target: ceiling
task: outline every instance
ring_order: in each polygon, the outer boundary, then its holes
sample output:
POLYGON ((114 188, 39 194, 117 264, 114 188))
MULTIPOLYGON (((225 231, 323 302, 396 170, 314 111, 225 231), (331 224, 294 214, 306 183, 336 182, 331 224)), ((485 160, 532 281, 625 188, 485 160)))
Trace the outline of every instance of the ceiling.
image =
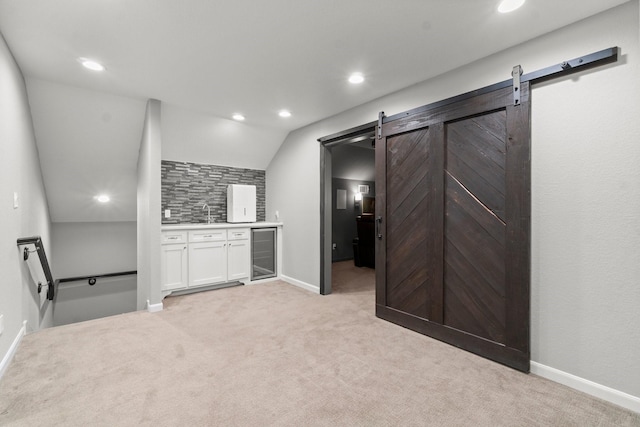
POLYGON ((167 133, 163 127, 163 151, 175 160, 211 162, 223 158, 226 165, 265 169, 289 131, 305 126, 615 6, 627 0, 584 0, 577 2, 550 0, 528 0, 520 10, 504 15, 496 12, 498 0, 399 0, 394 2, 363 0, 271 0, 267 1, 161 0, 0 0, 0 29, 26 78, 47 193, 53 221, 135 220, 135 168, 146 99, 160 99, 166 107, 167 133), (92 191, 109 185, 113 181, 128 203, 101 217, 77 203, 92 191), (78 57, 95 58, 108 68, 100 74, 81 68, 78 57), (367 80, 359 85, 350 85, 346 78, 353 71, 361 71, 367 80), (292 116, 283 120, 277 114, 280 109, 290 109, 292 116), (86 153, 101 153, 92 168, 86 153), (237 111, 247 118, 240 124, 230 119, 237 111), (78 180, 86 183, 77 190, 72 184, 78 180))

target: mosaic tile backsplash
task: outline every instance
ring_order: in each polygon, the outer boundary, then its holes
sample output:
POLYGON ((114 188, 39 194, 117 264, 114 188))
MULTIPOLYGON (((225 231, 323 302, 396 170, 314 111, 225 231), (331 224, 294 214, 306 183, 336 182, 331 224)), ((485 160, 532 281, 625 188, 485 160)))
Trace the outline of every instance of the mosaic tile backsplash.
POLYGON ((265 221, 265 171, 204 164, 161 160, 162 209, 161 216, 163 224, 207 223, 207 210, 202 208, 205 203, 210 206, 212 221, 219 223, 227 222, 227 185, 233 184, 256 185, 256 209, 257 221, 265 221), (165 218, 164 214, 165 209, 171 209, 171 218, 165 218))

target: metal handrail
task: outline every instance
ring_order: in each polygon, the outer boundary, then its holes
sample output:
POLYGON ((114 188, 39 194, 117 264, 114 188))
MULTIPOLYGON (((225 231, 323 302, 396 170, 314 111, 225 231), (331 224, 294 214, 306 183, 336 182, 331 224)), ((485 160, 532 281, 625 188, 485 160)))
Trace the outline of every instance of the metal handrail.
POLYGON ((92 286, 95 284, 98 278, 116 277, 117 276, 133 275, 137 274, 137 270, 132 270, 134 271, 130 271, 111 273, 96 275, 90 275, 58 279, 55 283, 61 283, 77 281, 84 280, 88 280, 88 284, 92 286))
MULTIPOLYGON (((53 300, 55 295, 53 278, 46 255, 42 240, 40 236, 32 236, 34 237, 21 238, 17 239, 17 243, 18 247, 32 244, 35 246, 47 283, 48 288, 47 291, 47 300, 53 300)), ((30 251, 25 246, 23 254, 23 258, 25 261, 28 259, 30 251)), ((40 286, 38 290, 40 293, 40 286)))

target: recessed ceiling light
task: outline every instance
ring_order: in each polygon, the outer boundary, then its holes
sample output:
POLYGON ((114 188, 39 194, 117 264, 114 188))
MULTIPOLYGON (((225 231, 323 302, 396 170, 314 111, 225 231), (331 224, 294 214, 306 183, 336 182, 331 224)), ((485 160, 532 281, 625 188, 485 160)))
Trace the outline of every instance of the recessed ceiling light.
POLYGON ((280 117, 286 118, 291 116, 291 112, 290 112, 287 110, 282 110, 278 113, 280 117))
POLYGON ((514 11, 522 6, 525 2, 525 0, 503 0, 500 4, 497 10, 501 13, 508 13, 514 11))
POLYGON ((232 118, 237 121, 244 121, 245 119, 245 117, 241 114, 237 113, 233 115, 232 118))
POLYGON ((357 72, 352 74, 351 74, 348 80, 350 83, 355 84, 359 84, 363 82, 364 82, 364 77, 362 74, 362 73, 357 72))
POLYGON ((80 58, 79 60, 82 65, 86 68, 93 71, 104 71, 105 67, 101 64, 95 61, 88 59, 84 58, 80 58))
POLYGON ((102 194, 94 197, 98 202, 102 203, 106 203, 110 201, 110 197, 108 195, 102 194))

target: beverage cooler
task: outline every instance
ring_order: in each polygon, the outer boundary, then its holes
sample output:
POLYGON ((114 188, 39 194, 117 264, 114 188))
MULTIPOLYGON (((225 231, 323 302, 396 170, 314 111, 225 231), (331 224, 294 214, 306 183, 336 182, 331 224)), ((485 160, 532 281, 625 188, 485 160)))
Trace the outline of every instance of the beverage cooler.
POLYGON ((252 231, 251 268, 251 280, 256 280, 274 277, 277 275, 276 266, 276 228, 254 228, 252 231))

